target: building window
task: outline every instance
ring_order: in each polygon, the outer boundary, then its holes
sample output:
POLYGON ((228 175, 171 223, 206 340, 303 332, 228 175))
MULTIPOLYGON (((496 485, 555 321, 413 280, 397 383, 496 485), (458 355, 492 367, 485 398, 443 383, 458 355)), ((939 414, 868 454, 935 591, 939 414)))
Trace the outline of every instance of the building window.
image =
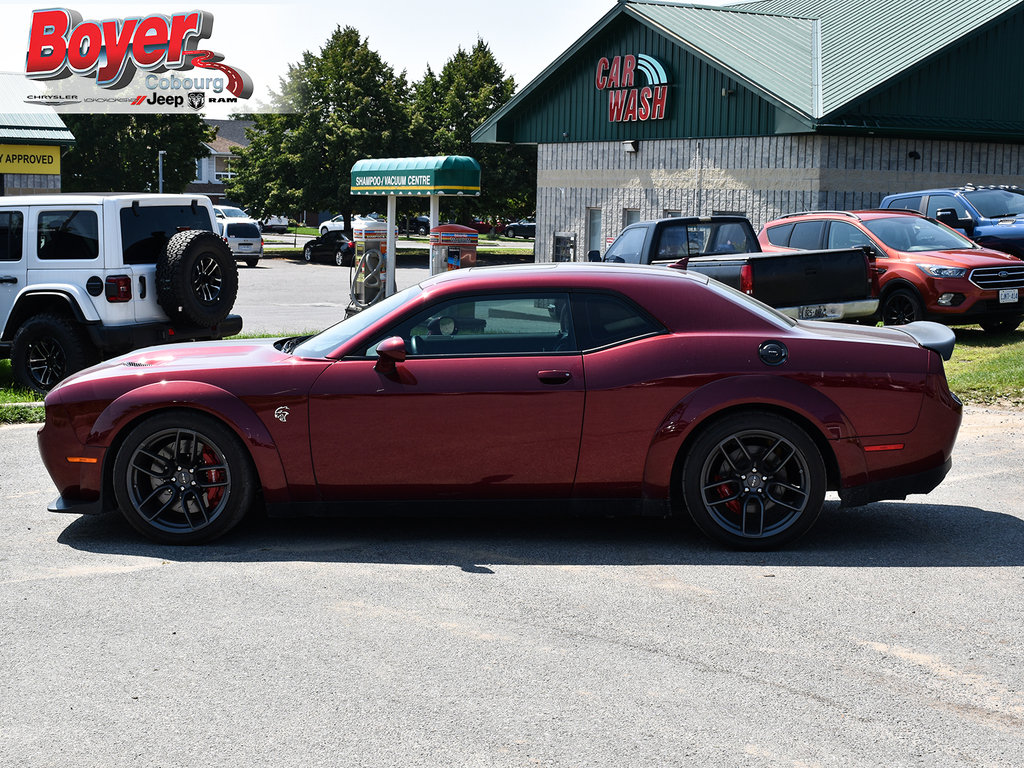
POLYGON ((597 251, 600 253, 603 249, 604 244, 602 240, 602 209, 598 208, 587 208, 587 230, 586 247, 588 254, 592 251, 597 251))
POLYGON ((215 158, 215 180, 221 181, 233 178, 235 175, 233 168, 234 162, 236 158, 232 156, 226 156, 215 158))
POLYGON ((203 159, 196 159, 196 174, 195 178, 197 182, 204 182, 203 173, 204 163, 203 159))
POLYGON ((639 209, 624 209, 623 214, 623 225, 624 227, 640 221, 640 213, 639 209))

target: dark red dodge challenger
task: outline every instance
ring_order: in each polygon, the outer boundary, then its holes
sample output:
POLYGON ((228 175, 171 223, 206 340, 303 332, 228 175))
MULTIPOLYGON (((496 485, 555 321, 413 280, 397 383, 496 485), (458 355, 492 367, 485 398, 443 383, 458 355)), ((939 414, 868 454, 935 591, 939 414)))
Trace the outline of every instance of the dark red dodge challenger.
POLYGON ((551 264, 461 270, 432 278, 312 337, 185 344, 141 350, 85 370, 57 386, 46 398, 46 422, 38 435, 43 460, 60 493, 51 510, 91 514, 118 507, 133 527, 159 542, 194 543, 219 537, 259 506, 272 515, 329 514, 409 506, 411 502, 474 503, 479 513, 542 498, 567 509, 606 510, 608 499, 629 510, 660 514, 685 508, 706 534, 730 546, 759 550, 781 545, 804 533, 817 518, 827 490, 836 490, 846 507, 931 491, 949 471, 962 405, 948 389, 941 360, 952 353, 954 337, 946 327, 930 323, 876 329, 794 321, 740 293, 700 275, 670 269, 623 265, 551 264))

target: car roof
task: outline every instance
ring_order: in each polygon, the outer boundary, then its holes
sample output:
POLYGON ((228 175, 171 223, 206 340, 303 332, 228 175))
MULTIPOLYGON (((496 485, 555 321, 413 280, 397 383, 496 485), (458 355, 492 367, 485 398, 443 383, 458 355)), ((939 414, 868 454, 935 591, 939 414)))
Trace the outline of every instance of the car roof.
POLYGON ((860 221, 899 216, 908 216, 920 218, 925 218, 920 212, 903 209, 864 209, 866 210, 849 211, 831 210, 798 212, 782 216, 768 223, 775 224, 792 219, 805 218, 845 218, 860 221))
POLYGON ((884 199, 909 196, 942 193, 971 192, 985 190, 1004 190, 1024 194, 1024 189, 1016 185, 977 185, 969 183, 958 187, 945 187, 911 191, 907 192, 895 193, 888 195, 884 199))
POLYGON ((538 287, 556 286, 571 283, 576 286, 613 288, 623 281, 689 280, 706 284, 710 278, 697 273, 667 267, 610 263, 568 262, 549 262, 543 263, 485 266, 455 270, 430 277, 420 284, 424 290, 434 287, 461 285, 465 280, 480 281, 480 289, 507 288, 516 290, 538 287))

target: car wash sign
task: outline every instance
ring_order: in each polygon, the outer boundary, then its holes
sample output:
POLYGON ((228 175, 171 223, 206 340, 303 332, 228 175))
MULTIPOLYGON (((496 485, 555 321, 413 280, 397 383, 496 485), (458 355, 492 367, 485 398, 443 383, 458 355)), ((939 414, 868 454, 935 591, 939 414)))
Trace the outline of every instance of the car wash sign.
POLYGON ((608 118, 610 122, 641 122, 664 119, 666 115, 666 106, 669 80, 664 66, 656 59, 644 54, 625 54, 610 58, 602 57, 597 64, 595 81, 596 89, 608 93, 608 118), (638 73, 643 76, 644 84, 639 83, 638 73))

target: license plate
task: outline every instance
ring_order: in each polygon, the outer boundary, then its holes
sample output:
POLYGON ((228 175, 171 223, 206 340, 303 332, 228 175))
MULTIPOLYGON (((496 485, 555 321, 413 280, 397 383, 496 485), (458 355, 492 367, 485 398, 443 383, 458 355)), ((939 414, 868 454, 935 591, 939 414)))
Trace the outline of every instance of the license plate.
POLYGON ((239 243, 239 251, 249 251, 253 249, 253 245, 249 243, 239 243))
POLYGON ((798 318, 811 320, 816 319, 825 319, 838 317, 838 311, 832 305, 822 304, 817 305, 809 305, 799 306, 798 318))
POLYGON ((1018 289, 1001 289, 999 292, 999 303, 1017 303, 1019 299, 1019 293, 1018 289))

